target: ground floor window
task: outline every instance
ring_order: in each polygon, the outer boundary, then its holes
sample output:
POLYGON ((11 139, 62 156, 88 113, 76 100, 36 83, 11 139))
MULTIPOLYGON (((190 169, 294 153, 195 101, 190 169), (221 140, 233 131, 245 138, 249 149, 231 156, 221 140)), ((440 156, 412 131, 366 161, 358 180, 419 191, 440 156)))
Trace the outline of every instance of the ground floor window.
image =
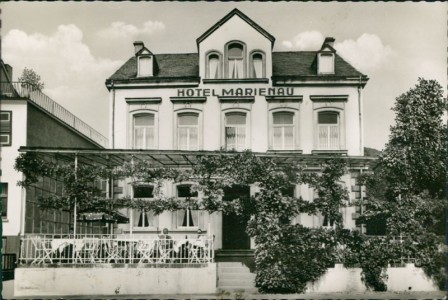
POLYGON ((2 199, 2 217, 6 218, 7 217, 8 199, 8 183, 1 183, 1 189, 0 196, 2 199))

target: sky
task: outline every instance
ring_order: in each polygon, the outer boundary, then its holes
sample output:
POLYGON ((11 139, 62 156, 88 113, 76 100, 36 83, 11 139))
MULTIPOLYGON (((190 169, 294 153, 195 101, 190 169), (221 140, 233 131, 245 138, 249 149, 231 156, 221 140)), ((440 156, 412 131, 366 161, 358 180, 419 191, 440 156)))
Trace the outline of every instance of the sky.
POLYGON ((447 3, 415 3, 411 2, 393 3, 371 2, 361 3, 319 2, 2 2, 1 7, 1 58, 14 69, 13 77, 16 81, 25 67, 32 68, 40 75, 45 84, 44 93, 108 137, 109 96, 104 81, 134 54, 133 41, 141 40, 154 54, 169 53, 197 53, 196 38, 236 7, 276 38, 273 51, 318 50, 326 36, 334 37, 337 53, 370 78, 363 92, 365 146, 381 150, 387 142, 390 127, 394 122, 394 113, 391 109, 396 97, 416 85, 418 77, 437 80, 443 87, 446 95, 447 79, 447 3))

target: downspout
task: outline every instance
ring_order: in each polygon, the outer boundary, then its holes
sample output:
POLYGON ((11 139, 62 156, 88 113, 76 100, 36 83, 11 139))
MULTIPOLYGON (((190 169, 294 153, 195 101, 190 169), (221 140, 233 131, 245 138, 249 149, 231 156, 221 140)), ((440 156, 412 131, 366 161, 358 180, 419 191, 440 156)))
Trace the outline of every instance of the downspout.
POLYGON ((359 139, 360 155, 363 156, 364 156, 363 137, 363 131, 362 112, 362 108, 363 110, 362 103, 362 80, 360 75, 359 79, 358 94, 358 99, 359 119, 359 131, 360 129, 359 139))
POLYGON ((115 95, 114 82, 115 81, 111 80, 112 98, 112 117, 111 142, 111 148, 114 149, 115 149, 115 95))

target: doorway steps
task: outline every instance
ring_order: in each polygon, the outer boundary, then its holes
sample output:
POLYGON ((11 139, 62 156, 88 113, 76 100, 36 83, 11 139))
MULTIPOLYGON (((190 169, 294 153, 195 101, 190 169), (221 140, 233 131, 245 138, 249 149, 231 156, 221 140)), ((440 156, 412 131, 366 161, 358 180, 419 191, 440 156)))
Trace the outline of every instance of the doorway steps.
POLYGON ((238 261, 229 261, 225 262, 217 262, 217 273, 218 282, 217 286, 218 292, 223 293, 257 293, 258 290, 255 287, 255 273, 251 273, 250 268, 244 262, 238 261))

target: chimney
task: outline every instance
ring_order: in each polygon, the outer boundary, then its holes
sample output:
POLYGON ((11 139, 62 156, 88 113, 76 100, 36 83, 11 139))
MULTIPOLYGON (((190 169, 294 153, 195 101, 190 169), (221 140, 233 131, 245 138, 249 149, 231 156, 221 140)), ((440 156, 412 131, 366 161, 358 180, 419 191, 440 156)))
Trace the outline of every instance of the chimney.
POLYGON ((144 44, 142 41, 136 41, 133 43, 135 50, 135 54, 137 54, 142 48, 143 50, 144 44))
POLYGON ((335 40, 333 37, 326 37, 322 46, 322 48, 327 45, 331 47, 333 47, 335 40))

